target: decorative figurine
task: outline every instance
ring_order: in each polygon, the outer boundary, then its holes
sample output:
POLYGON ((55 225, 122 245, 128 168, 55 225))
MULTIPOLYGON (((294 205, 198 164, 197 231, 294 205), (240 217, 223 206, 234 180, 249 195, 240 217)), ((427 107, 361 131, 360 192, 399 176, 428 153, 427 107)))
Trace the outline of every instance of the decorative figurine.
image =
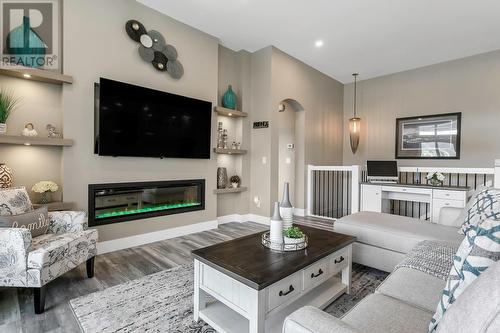
POLYGON ((34 129, 34 125, 31 123, 27 123, 24 128, 22 132, 22 135, 28 137, 34 137, 38 136, 38 132, 34 129))
POLYGON ((228 136, 227 131, 225 128, 223 131, 223 149, 228 149, 228 136))
POLYGON ((237 150, 241 149, 241 143, 239 142, 236 143, 236 148, 237 150))
POLYGON ((234 141, 233 140, 231 147, 231 149, 236 150, 237 148, 237 143, 234 141))
POLYGON ((61 138, 62 136, 62 134, 58 131, 56 127, 51 124, 47 124, 46 128, 48 132, 48 137, 51 138, 61 138))
POLYGON ((223 124, 222 122, 218 122, 218 131, 217 144, 217 148, 222 149, 224 145, 223 144, 223 127, 222 129, 223 124))

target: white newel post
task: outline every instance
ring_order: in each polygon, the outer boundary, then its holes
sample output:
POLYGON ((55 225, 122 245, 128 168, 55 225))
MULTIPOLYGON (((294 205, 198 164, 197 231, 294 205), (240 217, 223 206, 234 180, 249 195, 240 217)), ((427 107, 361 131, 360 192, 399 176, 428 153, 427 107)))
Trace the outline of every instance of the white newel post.
POLYGON ((313 165, 308 164, 307 169, 307 195, 306 212, 306 216, 308 216, 312 215, 312 211, 311 211, 313 203, 312 202, 313 199, 312 194, 312 173, 313 165))
POLYGON ((358 165, 353 165, 352 168, 352 175, 351 180, 352 178, 351 189, 351 214, 353 214, 359 212, 360 192, 359 194, 360 184, 359 185, 360 177, 360 166, 358 165))
POLYGON ((494 176, 494 187, 496 188, 500 188, 500 159, 496 159, 495 161, 494 176))

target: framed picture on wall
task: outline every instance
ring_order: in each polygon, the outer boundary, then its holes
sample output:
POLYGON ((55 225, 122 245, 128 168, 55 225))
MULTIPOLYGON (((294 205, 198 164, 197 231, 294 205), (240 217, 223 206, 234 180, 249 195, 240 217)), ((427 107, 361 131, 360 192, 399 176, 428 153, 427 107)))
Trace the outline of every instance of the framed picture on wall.
POLYGON ((395 159, 460 159, 461 113, 450 113, 448 114, 442 114, 400 118, 396 118, 396 144, 395 159))

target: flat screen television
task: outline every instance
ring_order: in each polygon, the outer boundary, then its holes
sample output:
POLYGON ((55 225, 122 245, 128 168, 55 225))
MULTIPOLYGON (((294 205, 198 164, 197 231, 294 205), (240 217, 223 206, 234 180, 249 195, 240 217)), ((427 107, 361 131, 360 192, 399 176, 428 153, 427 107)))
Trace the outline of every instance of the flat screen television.
POLYGON ((101 156, 118 156, 210 159, 212 106, 209 102, 134 85, 103 78, 100 78, 100 83, 95 86, 96 101, 95 138, 95 152, 101 156))

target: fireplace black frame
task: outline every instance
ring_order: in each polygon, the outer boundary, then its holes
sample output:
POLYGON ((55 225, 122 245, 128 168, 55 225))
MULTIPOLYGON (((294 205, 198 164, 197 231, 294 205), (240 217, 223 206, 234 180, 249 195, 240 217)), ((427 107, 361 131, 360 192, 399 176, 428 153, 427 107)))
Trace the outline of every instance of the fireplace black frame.
POLYGON ((188 180, 154 181, 120 183, 88 184, 88 223, 90 227, 93 227, 110 224, 137 220, 161 216, 177 214, 194 211, 205 210, 205 179, 190 179, 188 180), (180 186, 198 186, 198 196, 201 200, 201 204, 190 207, 183 207, 165 210, 140 213, 129 215, 119 216, 107 218, 103 220, 96 221, 95 216, 95 193, 98 191, 113 189, 120 189, 134 187, 141 188, 155 187, 180 186))

